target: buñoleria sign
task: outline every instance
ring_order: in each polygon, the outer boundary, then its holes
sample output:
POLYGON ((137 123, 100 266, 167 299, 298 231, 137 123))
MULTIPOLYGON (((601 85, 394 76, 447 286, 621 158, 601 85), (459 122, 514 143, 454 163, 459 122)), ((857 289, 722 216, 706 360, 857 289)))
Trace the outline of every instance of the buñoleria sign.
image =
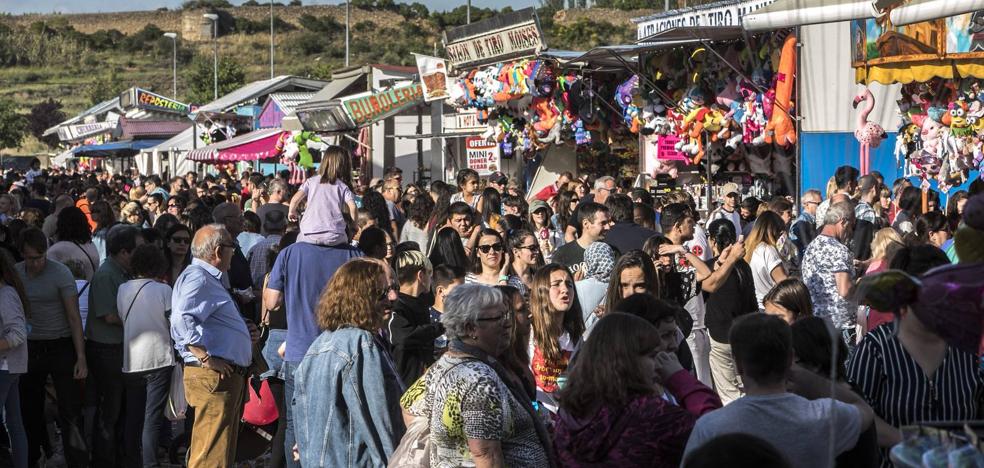
POLYGON ((369 92, 346 97, 341 99, 344 108, 355 124, 359 127, 370 124, 395 114, 410 106, 423 102, 423 91, 420 82, 415 82, 411 84, 398 85, 389 89, 373 93, 369 92))

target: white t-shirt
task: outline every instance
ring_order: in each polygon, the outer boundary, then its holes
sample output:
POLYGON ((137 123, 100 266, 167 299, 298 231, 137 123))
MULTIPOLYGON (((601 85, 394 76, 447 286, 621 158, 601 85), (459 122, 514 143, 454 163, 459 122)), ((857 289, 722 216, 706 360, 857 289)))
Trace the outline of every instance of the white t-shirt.
POLYGON ((756 297, 759 309, 763 309, 763 298, 769 293, 776 283, 771 275, 771 271, 777 266, 781 265, 782 261, 775 247, 764 243, 759 243, 753 252, 750 265, 754 282, 756 297))
MULTIPOLYGON (((703 227, 699 225, 694 226, 695 231, 692 239, 683 244, 694 256, 705 262, 712 258, 712 253, 708 243, 706 232, 703 227)), ((693 329, 704 329, 705 304, 702 293, 698 290, 695 295, 688 300, 684 307, 694 320, 693 329)))
POLYGON ((121 318, 124 322, 123 372, 130 373, 152 370, 174 365, 174 360, 168 315, 170 315, 172 288, 166 284, 148 279, 135 279, 127 282, 120 286, 117 297, 117 307, 121 318))
POLYGON ((708 441, 719 435, 731 433, 742 433, 758 437, 768 442, 798 468, 827 468, 834 465, 834 457, 852 448, 857 442, 861 429, 861 415, 857 408, 851 405, 827 398, 809 400, 791 393, 741 397, 723 408, 707 413, 698 419, 687 442, 684 458, 708 441), (831 433, 829 425, 832 421, 834 425, 834 455, 828 454, 828 443, 831 433))

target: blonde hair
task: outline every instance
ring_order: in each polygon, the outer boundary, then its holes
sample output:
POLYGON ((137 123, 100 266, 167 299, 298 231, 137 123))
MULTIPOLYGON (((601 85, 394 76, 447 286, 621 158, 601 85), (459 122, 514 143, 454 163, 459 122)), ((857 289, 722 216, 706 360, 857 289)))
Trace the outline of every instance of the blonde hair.
POLYGON ((837 192, 837 186, 835 177, 831 176, 828 181, 826 185, 826 197, 829 198, 837 192))
POLYGON ((143 196, 147 194, 145 189, 141 187, 135 187, 129 191, 129 199, 132 201, 136 201, 143 197, 143 196))
POLYGON ((429 259, 419 250, 406 250, 401 252, 396 256, 395 263, 398 281, 400 285, 412 283, 418 272, 425 271, 429 274, 434 270, 429 259))
POLYGON ((744 258, 746 262, 751 262, 753 254, 758 245, 762 243, 775 247, 784 229, 784 224, 780 216, 773 211, 767 210, 759 214, 745 243, 745 254, 744 258))
POLYGON ((883 259, 887 261, 891 260, 889 253, 894 254, 894 251, 904 246, 902 239, 896 230, 892 228, 883 228, 876 232, 871 243, 871 257, 874 259, 883 259))
POLYGON ((17 198, 12 195, 7 193, 0 194, 0 199, 7 199, 10 205, 10 212, 14 214, 18 213, 21 209, 20 203, 17 198))
POLYGON ((319 170, 320 179, 320 183, 329 183, 333 184, 340 180, 348 186, 352 187, 351 178, 351 159, 348 151, 341 147, 336 145, 332 145, 327 147, 323 152, 319 170))

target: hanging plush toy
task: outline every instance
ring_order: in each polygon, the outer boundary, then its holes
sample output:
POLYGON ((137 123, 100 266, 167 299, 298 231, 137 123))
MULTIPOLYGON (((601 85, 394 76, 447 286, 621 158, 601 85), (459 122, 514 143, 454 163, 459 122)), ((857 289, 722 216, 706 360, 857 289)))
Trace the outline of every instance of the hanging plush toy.
POLYGON ((765 140, 763 133, 767 121, 765 117, 759 94, 753 84, 749 80, 742 79, 738 84, 738 89, 743 98, 742 109, 736 120, 742 128, 742 141, 746 144, 758 146, 764 144, 765 140))
POLYGON ((641 109, 635 103, 638 97, 639 91, 639 75, 632 75, 630 78, 618 86, 616 90, 616 102, 622 109, 622 118, 624 123, 632 133, 639 133, 642 123, 640 116, 641 109))
POLYGON ((794 76, 796 71, 796 45, 797 39, 795 35, 790 34, 785 40, 783 46, 776 76, 775 101, 776 106, 768 123, 765 130, 765 142, 770 144, 774 142, 781 147, 787 147, 796 143, 797 138, 795 126, 789 112, 791 108, 794 76))
POLYGON ((856 109, 861 102, 866 103, 857 116, 857 126, 854 134, 860 145, 860 171, 861 175, 867 175, 870 171, 870 149, 878 147, 886 136, 884 129, 876 123, 867 120, 875 105, 873 96, 869 89, 866 88, 854 98, 853 107, 856 109))

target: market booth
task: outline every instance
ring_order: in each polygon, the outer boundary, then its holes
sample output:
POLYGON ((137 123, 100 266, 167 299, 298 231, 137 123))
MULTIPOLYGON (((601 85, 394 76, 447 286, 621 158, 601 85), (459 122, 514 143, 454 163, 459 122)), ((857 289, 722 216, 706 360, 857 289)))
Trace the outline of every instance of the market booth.
POLYGON ((856 81, 865 84, 879 83, 896 85, 901 90, 891 104, 900 117, 894 150, 902 175, 912 177, 915 184, 939 190, 943 199, 979 176, 984 157, 984 80, 984 1, 954 1, 944 2, 925 0, 896 6, 883 18, 853 22, 851 32, 851 49, 856 81))

